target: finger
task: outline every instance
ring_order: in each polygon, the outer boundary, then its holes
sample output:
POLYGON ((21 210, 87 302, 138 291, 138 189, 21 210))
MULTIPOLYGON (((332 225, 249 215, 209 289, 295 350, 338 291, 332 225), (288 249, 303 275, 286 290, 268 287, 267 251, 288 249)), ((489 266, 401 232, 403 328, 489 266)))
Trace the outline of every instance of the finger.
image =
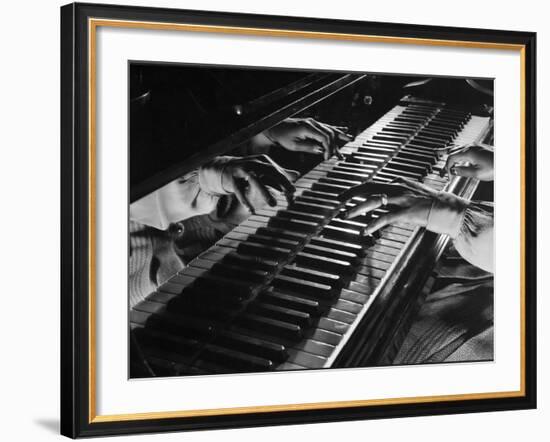
POLYGON ((331 127, 339 130, 345 133, 348 133, 349 131, 349 127, 345 126, 331 125, 331 127))
POLYGON ((298 139, 294 140, 294 151, 301 152, 318 155, 326 153, 324 152, 329 150, 326 149, 316 141, 308 138, 298 139))
POLYGON ((314 140, 318 142, 322 146, 326 149, 330 148, 331 141, 330 136, 317 126, 313 121, 305 121, 301 128, 299 133, 299 137, 304 138, 309 138, 314 140))
POLYGON ((450 176, 451 174, 451 168, 456 165, 455 164, 459 163, 464 162, 470 159, 468 153, 468 151, 463 151, 456 153, 448 157, 445 165, 445 169, 450 176))
POLYGON ((261 180, 268 179, 272 180, 270 182, 274 184, 274 187, 279 188, 284 192, 293 193, 296 191, 295 186, 291 182, 284 169, 279 167, 278 165, 274 165, 256 162, 251 166, 256 175, 257 176, 261 177, 261 180))
POLYGON ((328 160, 333 153, 336 149, 335 141, 336 135, 329 125, 324 124, 319 122, 315 120, 310 120, 309 123, 314 126, 314 127, 325 135, 328 141, 327 147, 325 147, 323 152, 324 160, 328 160))
POLYGON ((385 194, 389 196, 393 196, 400 192, 404 190, 403 188, 393 184, 377 183, 371 182, 361 184, 351 188, 345 191, 339 195, 338 199, 343 202, 357 196, 361 196, 377 194, 385 194))
POLYGON ((455 165, 453 166, 452 166, 451 170, 454 175, 465 177, 477 177, 478 173, 478 168, 472 165, 465 166, 459 165, 455 165))
POLYGON ((265 203, 272 207, 276 206, 277 202, 273 195, 269 191, 266 186, 261 183, 253 173, 249 173, 248 180, 250 186, 250 190, 258 192, 261 196, 265 203))
POLYGON ((236 197, 240 204, 244 206, 251 214, 255 214, 255 210, 251 203, 247 199, 245 194, 246 190, 246 183, 242 180, 235 180, 233 187, 234 187, 234 193, 236 197))
POLYGON ((398 184, 414 192, 425 195, 435 196, 437 193, 437 191, 422 183, 408 179, 409 178, 400 177, 393 180, 391 184, 398 184))
POLYGON ((325 125, 332 129, 338 139, 344 142, 350 141, 355 138, 355 137, 347 132, 347 128, 346 131, 345 131, 335 126, 325 125))
POLYGON ((410 217, 412 210, 409 206, 408 208, 401 209, 391 212, 379 217, 368 225, 364 232, 364 235, 371 235, 375 232, 388 225, 401 222, 407 222, 410 217))
POLYGON ((300 176, 300 172, 290 169, 283 169, 283 172, 292 184, 293 183, 298 180, 298 179, 300 176))
POLYGON ((383 205, 383 201, 381 196, 376 195, 368 198, 365 202, 358 204, 354 207, 346 211, 342 216, 345 219, 351 219, 357 216, 365 214, 377 209, 383 205))

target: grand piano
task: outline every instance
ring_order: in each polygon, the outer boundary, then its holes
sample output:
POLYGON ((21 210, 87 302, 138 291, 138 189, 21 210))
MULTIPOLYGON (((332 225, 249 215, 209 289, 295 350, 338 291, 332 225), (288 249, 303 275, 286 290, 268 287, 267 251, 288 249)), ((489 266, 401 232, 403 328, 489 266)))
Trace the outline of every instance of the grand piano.
POLYGON ((307 155, 288 158, 289 153, 276 152, 278 162, 290 164, 301 171, 294 200, 279 197, 277 206, 259 210, 192 259, 182 271, 172 276, 147 298, 130 309, 132 377, 167 376, 390 365, 430 285, 432 269, 448 245, 450 238, 404 224, 386 226, 374 237, 364 237, 362 233, 370 221, 384 213, 385 208, 349 221, 340 216, 342 211, 362 201, 359 197, 345 203, 339 200, 341 192, 363 182, 387 183, 400 176, 471 199, 479 184, 476 180, 444 175, 445 156, 434 149, 477 141, 492 142, 492 98, 469 86, 463 79, 420 80, 409 77, 355 73, 249 70, 220 68, 132 65, 131 168, 130 198, 133 202, 218 155, 230 152, 249 138, 291 116, 311 116, 328 123, 348 126, 358 136, 340 148, 341 155, 324 161, 307 155))

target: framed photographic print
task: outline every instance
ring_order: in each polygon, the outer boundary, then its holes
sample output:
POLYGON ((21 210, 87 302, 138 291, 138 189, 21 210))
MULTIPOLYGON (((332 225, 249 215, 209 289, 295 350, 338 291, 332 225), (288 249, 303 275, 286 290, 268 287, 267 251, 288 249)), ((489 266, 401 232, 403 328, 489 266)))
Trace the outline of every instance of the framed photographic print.
POLYGON ((535 303, 536 186, 535 167, 535 33, 70 3, 61 8, 61 145, 62 153, 61 430, 70 437, 303 423, 534 408, 536 404, 535 303))

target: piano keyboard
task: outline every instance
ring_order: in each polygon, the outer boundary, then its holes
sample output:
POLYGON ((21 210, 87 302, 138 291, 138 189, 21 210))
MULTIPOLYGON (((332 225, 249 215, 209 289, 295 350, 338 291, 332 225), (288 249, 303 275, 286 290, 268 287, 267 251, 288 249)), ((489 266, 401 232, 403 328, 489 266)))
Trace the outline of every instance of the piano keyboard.
POLYGON ((384 213, 384 208, 351 220, 341 219, 340 212, 364 200, 357 198, 342 204, 337 195, 353 186, 367 181, 388 182, 400 176, 420 181, 438 190, 449 189, 449 180, 440 176, 446 158, 433 150, 452 144, 466 144, 477 140, 489 127, 490 119, 435 104, 406 103, 396 106, 341 150, 344 159, 331 158, 321 163, 295 183, 297 191, 291 205, 281 196, 277 205, 257 212, 203 253, 130 312, 131 325, 151 366, 158 375, 204 374, 306 369, 331 367, 367 315, 371 306, 400 264, 420 229, 407 225, 389 225, 374 238, 362 236, 368 222, 384 213))

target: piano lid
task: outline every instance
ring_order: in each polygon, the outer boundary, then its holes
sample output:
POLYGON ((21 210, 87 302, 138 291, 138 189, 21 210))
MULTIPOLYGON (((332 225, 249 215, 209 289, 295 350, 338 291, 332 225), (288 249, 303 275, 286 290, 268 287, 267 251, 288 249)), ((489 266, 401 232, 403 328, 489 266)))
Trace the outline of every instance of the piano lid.
POLYGON ((139 62, 130 64, 130 202, 135 201, 218 155, 224 154, 258 133, 299 112, 342 89, 364 78, 364 74, 300 71, 296 70, 250 69, 173 64, 152 64, 139 62))

